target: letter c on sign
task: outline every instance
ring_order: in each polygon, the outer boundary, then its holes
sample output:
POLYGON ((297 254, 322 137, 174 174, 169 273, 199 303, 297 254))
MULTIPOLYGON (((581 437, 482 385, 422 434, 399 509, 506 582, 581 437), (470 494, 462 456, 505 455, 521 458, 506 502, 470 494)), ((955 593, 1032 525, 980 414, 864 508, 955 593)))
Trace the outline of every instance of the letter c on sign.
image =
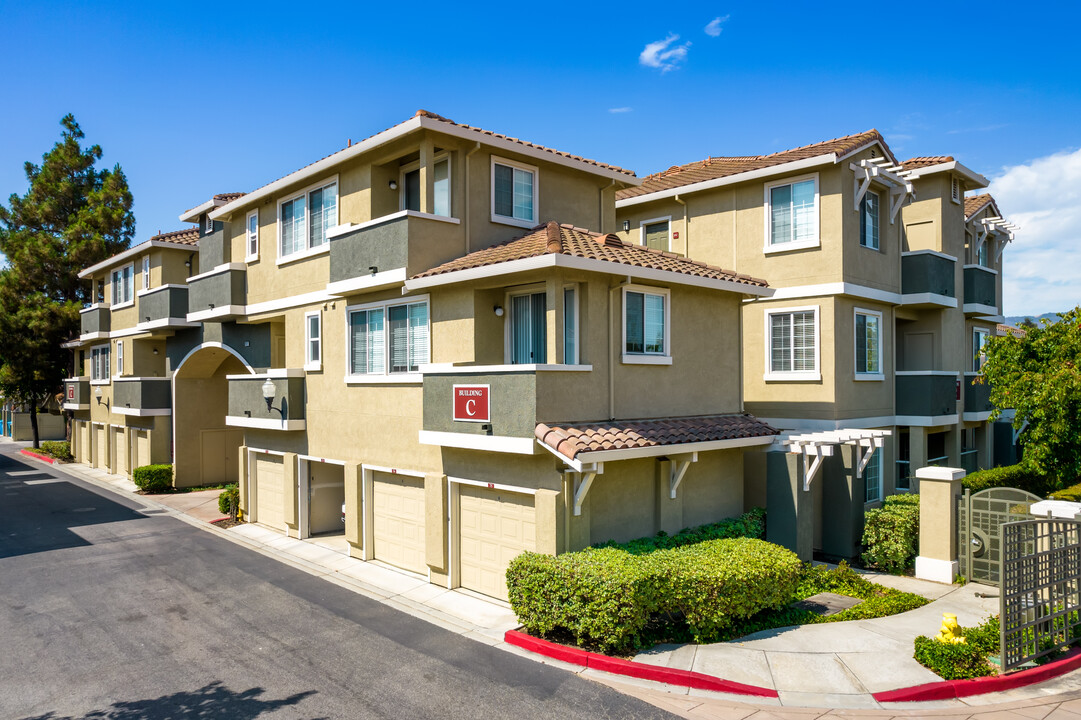
POLYGON ((466 402, 466 413, 471 417, 476 414, 475 408, 476 400, 471 399, 466 402))

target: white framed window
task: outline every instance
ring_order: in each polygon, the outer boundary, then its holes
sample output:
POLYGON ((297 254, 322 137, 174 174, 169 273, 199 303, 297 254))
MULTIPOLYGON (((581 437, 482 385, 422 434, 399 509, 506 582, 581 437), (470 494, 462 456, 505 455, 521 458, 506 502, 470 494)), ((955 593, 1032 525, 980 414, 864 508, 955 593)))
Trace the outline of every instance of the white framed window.
POLYGON ((983 243, 981 244, 977 253, 976 262, 980 266, 993 269, 993 263, 990 251, 993 241, 990 237, 986 237, 983 243))
POLYGON ((246 218, 245 232, 246 238, 246 261, 250 261, 257 260, 259 251, 258 234, 259 230, 258 219, 258 209, 249 213, 246 218))
POLYGON ((534 287, 507 294, 505 305, 509 310, 509 317, 506 326, 506 345, 505 352, 508 364, 543 364, 547 362, 547 298, 545 290, 534 287))
POLYGON ((337 177, 332 180, 309 187, 302 192, 279 203, 278 210, 279 245, 279 260, 324 248, 327 242, 326 231, 338 224, 337 177))
POLYGON ((645 247, 668 252, 671 247, 671 218, 669 216, 640 222, 640 244, 645 247))
POLYGON ((670 331, 670 293, 669 289, 630 285, 623 287, 622 315, 623 341, 622 362, 630 364, 671 364, 670 331))
POLYGON ((491 221, 525 227, 532 227, 537 224, 539 199, 538 194, 538 171, 536 167, 492 156, 491 163, 491 221))
POLYGON ((110 375, 110 346, 107 344, 91 348, 91 380, 101 383, 108 382, 110 375))
MULTIPOLYGON (((430 169, 433 175, 433 191, 432 214, 449 218, 451 210, 450 158, 448 154, 442 154, 435 157, 430 169)), ((401 170, 399 182, 400 191, 400 210, 421 211, 420 165, 418 161, 405 166, 401 170)))
POLYGON ((980 372, 986 360, 986 355, 983 347, 987 344, 990 334, 989 330, 981 328, 974 328, 972 335, 972 343, 973 365, 972 370, 975 372, 980 372))
POLYGON ((579 364, 579 314, 577 285, 566 285, 563 289, 563 364, 574 365, 579 364))
POLYGON ((879 235, 880 231, 880 194, 868 190, 860 201, 860 245, 877 251, 880 247, 879 235))
POLYGON ((204 234, 211 234, 214 230, 214 222, 211 218, 209 212, 204 216, 204 234))
POLYGON ((349 356, 347 362, 349 376, 407 374, 419 372, 419 366, 430 362, 430 331, 428 298, 411 298, 410 302, 398 303, 383 302, 347 307, 349 356))
POLYGON ((142 290, 150 290, 150 256, 148 255, 142 258, 142 290))
POLYGON ((865 487, 865 502, 870 503, 882 500, 882 460, 883 454, 881 448, 876 448, 873 453, 868 465, 864 469, 863 476, 865 487))
POLYGON ((765 184, 765 248, 766 252, 816 247, 820 244, 818 210, 819 199, 817 174, 765 184))
POLYGON ((134 264, 130 264, 112 271, 111 279, 112 285, 112 300, 111 305, 114 309, 132 304, 134 301, 134 290, 133 286, 134 264))
POLYGON ((121 377, 124 373, 124 340, 116 340, 116 377, 121 377))
POLYGON ((856 379, 867 380, 884 380, 882 364, 882 313, 875 311, 856 308, 855 313, 855 371, 856 379))
POLYGON ((821 379, 819 360, 820 351, 819 334, 819 306, 778 309, 765 313, 766 363, 765 380, 816 381, 821 379))
POLYGON ((319 310, 306 313, 304 317, 305 327, 305 363, 304 370, 309 371, 316 371, 321 369, 321 314, 319 310))

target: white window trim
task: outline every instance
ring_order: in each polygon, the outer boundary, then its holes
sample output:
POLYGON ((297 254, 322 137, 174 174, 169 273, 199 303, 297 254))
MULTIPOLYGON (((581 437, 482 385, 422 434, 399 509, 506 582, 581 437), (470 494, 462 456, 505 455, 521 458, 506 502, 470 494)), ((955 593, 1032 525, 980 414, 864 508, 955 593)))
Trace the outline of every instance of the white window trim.
POLYGON ((862 234, 864 222, 862 208, 866 199, 866 197, 873 194, 877 199, 878 217, 878 230, 877 247, 872 247, 859 242, 859 247, 876 252, 881 252, 882 236, 882 193, 877 191, 872 188, 868 188, 857 209, 859 215, 860 231, 862 234))
MULTIPOLYGON (((511 331, 512 327, 511 298, 517 296, 523 296, 537 294, 546 292, 546 283, 535 283, 528 285, 519 286, 505 292, 503 305, 504 311, 504 364, 513 367, 518 367, 524 364, 513 364, 511 360, 511 331)), ((546 362, 547 360, 547 348, 545 348, 546 362)), ((545 312, 547 313, 547 304, 545 312)))
MULTIPOLYGON (((453 216, 453 183, 451 157, 449 152, 440 152, 432 158, 429 168, 434 172, 434 165, 446 160, 448 164, 448 208, 450 212, 447 216, 434 215, 440 218, 453 216)), ((400 168, 398 181, 399 193, 399 211, 405 211, 406 190, 405 178, 406 174, 420 168, 420 161, 417 160, 400 168)), ((422 207, 418 212, 430 214, 422 207)))
POLYGON ((664 222, 668 222, 668 238, 666 251, 672 252, 672 218, 670 215, 641 221, 639 232, 639 245, 646 248, 646 225, 664 222))
MULTIPOLYGON (((579 364, 580 358, 580 338, 581 334, 580 303, 580 288, 578 283, 569 283, 563 285, 564 314, 559 325, 563 331, 562 335, 565 339, 566 332, 565 328, 566 310, 565 306, 566 290, 571 289, 574 291, 574 303, 573 307, 574 317, 574 355, 571 362, 562 362, 559 364, 573 366, 579 364)), ((564 345, 564 355, 563 360, 566 360, 566 350, 564 345)))
POLYGON ((819 172, 804 175, 771 182, 764 185, 764 241, 763 252, 769 254, 809 248, 820 247, 821 243, 821 218, 820 195, 819 172), (809 241, 771 244, 771 213, 770 192, 773 188, 800 183, 807 180, 814 180, 815 235, 813 239, 809 241))
POLYGON ((820 305, 776 308, 764 312, 764 324, 765 372, 762 378, 766 381, 784 381, 788 382, 811 381, 821 381, 821 338, 820 305), (771 368, 771 316, 781 314, 788 314, 811 311, 814 315, 815 361, 815 369, 811 371, 782 371, 774 372, 771 368))
POLYGON ((251 262, 259 259, 259 229, 258 210, 253 210, 246 215, 245 222, 245 251, 246 253, 245 262, 251 262), (251 245, 252 235, 250 231, 250 221, 253 216, 256 218, 255 245, 255 251, 251 253, 252 243, 251 245))
POLYGON ((345 339, 344 348, 346 373, 343 380, 347 384, 409 384, 421 382, 423 376, 419 371, 419 367, 430 363, 432 352, 432 337, 431 326, 432 322, 431 305, 428 294, 412 296, 405 296, 395 299, 348 305, 345 310, 345 339), (427 314, 429 363, 418 363, 418 373, 390 373, 390 338, 384 337, 384 373, 351 373, 351 326, 350 317, 353 312, 384 308, 384 334, 389 322, 389 314, 386 309, 392 306, 416 304, 422 302, 427 305, 427 314))
POLYGON ((150 256, 147 255, 142 258, 142 289, 145 291, 150 289, 150 256))
POLYGON ((116 360, 111 369, 115 369, 115 374, 111 375, 113 379, 118 379, 122 377, 124 373, 124 341, 119 339, 115 341, 115 347, 113 351, 116 360))
POLYGON ((90 348, 90 356, 91 368, 90 373, 91 381, 91 385, 108 385, 110 382, 112 363, 110 343, 105 343, 90 348), (103 378, 99 373, 98 360, 103 350, 110 355, 109 361, 110 365, 103 378))
POLYGON ((527 228, 531 228, 537 225, 540 216, 539 199, 539 171, 537 167, 493 155, 490 159, 490 200, 491 222, 527 228), (533 219, 526 220, 495 214, 495 174, 494 169, 496 165, 502 165, 527 171, 533 173, 533 219))
POLYGON ((853 367, 854 379, 858 381, 884 381, 885 377, 883 368, 884 358, 882 351, 883 341, 883 314, 879 311, 856 307, 853 312, 853 355, 854 363, 853 367), (858 365, 858 345, 856 341, 857 319, 858 315, 872 316, 878 318, 878 342, 877 355, 879 363, 879 372, 860 372, 856 369, 858 365))
POLYGON ((136 293, 134 287, 135 277, 134 262, 124 265, 111 271, 109 276, 111 299, 110 305, 112 310, 116 310, 132 306, 134 305, 136 293), (131 292, 132 296, 130 300, 118 303, 115 296, 116 284, 112 280, 113 274, 117 272, 122 272, 126 269, 130 269, 131 273, 131 292))
POLYGON ((991 336, 990 330, 986 328, 982 328, 973 326, 971 333, 971 352, 972 358, 971 362, 972 372, 978 374, 982 371, 982 362, 979 362, 979 354, 983 346, 991 336), (977 348, 977 335, 982 335, 987 338, 977 348), (978 368, 977 363, 980 363, 978 368))
POLYGON ((310 192, 333 184, 337 185, 337 196, 334 223, 326 226, 326 232, 340 224, 341 206, 341 188, 338 175, 334 174, 319 182, 312 184, 285 197, 278 200, 276 215, 277 240, 276 244, 277 258, 276 264, 280 265, 289 262, 320 254, 329 250, 330 236, 322 245, 312 248, 309 233, 309 219, 310 208, 306 207, 306 220, 304 224, 304 238, 303 243, 304 249, 287 255, 282 254, 283 229, 281 220, 282 214, 282 206, 303 197, 307 204, 307 197, 310 192))
POLYGON ((672 365, 671 331, 671 291, 667 288, 631 284, 622 286, 621 311, 621 363, 628 364, 672 365), (626 296, 628 292, 659 295, 664 297, 664 353, 660 354, 650 353, 627 353, 626 348, 627 337, 626 316, 627 300, 626 296))
POLYGON ((321 312, 322 311, 316 310, 304 314, 305 359, 304 370, 309 372, 314 371, 320 371, 322 368, 322 342, 323 338, 321 312), (318 326, 319 336, 317 340, 319 349, 319 356, 318 360, 312 360, 311 355, 311 346, 312 338, 310 334, 310 324, 309 319, 315 316, 318 320, 318 326))
POLYGON ((884 455, 884 448, 876 448, 868 467, 872 464, 878 465, 878 488, 877 497, 871 499, 867 499, 866 474, 866 468, 863 475, 865 485, 864 500, 865 505, 881 502, 884 497, 884 463, 883 459, 884 455))

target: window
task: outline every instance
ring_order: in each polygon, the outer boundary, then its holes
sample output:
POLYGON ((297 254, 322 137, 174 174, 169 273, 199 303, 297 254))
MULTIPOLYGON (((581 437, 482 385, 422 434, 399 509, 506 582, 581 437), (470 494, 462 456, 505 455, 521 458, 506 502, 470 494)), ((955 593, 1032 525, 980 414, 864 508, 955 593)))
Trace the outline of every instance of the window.
POLYGON ((993 264, 990 255, 990 249, 992 242, 989 238, 985 238, 978 251, 976 261, 981 267, 992 268, 993 264))
POLYGON ((878 501, 882 499, 882 450, 876 448, 873 453, 871 459, 865 468, 863 473, 863 477, 865 485, 865 502, 869 503, 878 501))
POLYGON ((349 367, 350 375, 379 375, 388 374, 417 373, 420 365, 429 363, 429 340, 428 303, 425 301, 393 305, 388 304, 349 309, 350 348, 349 367))
POLYGON ((670 251, 670 219, 666 218, 662 219, 645 221, 641 223, 641 244, 647 248, 665 251, 670 251))
POLYGON ((319 311, 306 313, 305 318, 306 348, 305 369, 309 371, 321 369, 321 316, 319 311))
POLYGON ((973 339, 972 345, 973 359, 973 371, 980 372, 986 360, 986 355, 984 351, 984 347, 987 343, 989 338, 989 333, 988 329, 974 328, 972 337, 973 339))
POLYGON ((546 292, 510 295, 509 363, 514 364, 544 364, 547 360, 546 292))
POLYGON ((150 257, 145 255, 142 259, 142 287, 144 291, 150 289, 150 257))
POLYGON ((883 370, 881 366, 881 314, 877 312, 859 310, 855 311, 855 374, 860 375, 872 375, 881 380, 883 370))
POLYGON ((564 288, 563 309, 563 363, 570 365, 578 364, 579 360, 578 347, 578 308, 576 287, 569 286, 564 288))
POLYGON ((765 379, 802 379, 815 380, 820 379, 818 367, 818 325, 817 321, 818 307, 813 308, 800 308, 766 314, 768 370, 765 379))
POLYGON ((767 249, 787 249, 815 246, 819 243, 818 230, 817 197, 817 176, 793 182, 766 186, 767 213, 766 222, 766 241, 767 249))
MULTIPOLYGON (((450 215, 450 162, 449 157, 444 156, 439 158, 432 164, 433 184, 432 214, 446 217, 450 215)), ((401 205, 402 210, 422 211, 421 203, 420 172, 419 163, 414 163, 403 168, 400 185, 402 188, 401 205)))
POLYGON ((246 222, 246 237, 247 255, 246 259, 249 261, 258 259, 258 211, 253 211, 247 215, 246 222))
POLYGON ((875 250, 879 250, 879 218, 880 198, 877 193, 868 191, 860 201, 860 245, 875 250))
POLYGON ((94 303, 105 303, 105 281, 98 279, 100 280, 94 280, 94 303))
POLYGON ((91 380, 96 381, 108 381, 110 376, 110 352, 108 344, 91 349, 91 380))
POLYGON ((133 277, 134 269, 133 265, 129 265, 123 268, 112 271, 112 306, 115 307, 133 303, 133 277))
POLYGON ((204 234, 211 234, 214 230, 214 222, 211 218, 209 212, 204 216, 204 234))
POLYGON ((124 342, 121 340, 116 340, 116 376, 118 377, 124 375, 124 342))
POLYGON ((279 224, 280 258, 321 247, 327 242, 326 231, 338 224, 337 199, 337 185, 335 181, 283 202, 279 206, 279 224))
POLYGON ((532 227, 536 222, 537 212, 537 168, 505 160, 492 158, 492 221, 532 227))
POLYGON ((622 359, 623 363, 641 363, 660 362, 664 364, 671 364, 669 341, 669 292, 665 290, 651 289, 635 286, 625 286, 623 297, 624 354, 622 359))

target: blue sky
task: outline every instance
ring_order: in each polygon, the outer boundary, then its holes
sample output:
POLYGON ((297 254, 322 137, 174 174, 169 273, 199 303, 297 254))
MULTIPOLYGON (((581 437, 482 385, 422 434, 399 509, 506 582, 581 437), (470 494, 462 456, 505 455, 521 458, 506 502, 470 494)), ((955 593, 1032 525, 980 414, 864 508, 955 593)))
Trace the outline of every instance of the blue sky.
POLYGON ((766 153, 877 127, 900 157, 948 153, 997 182, 1002 208, 1023 230, 1008 252, 1006 312, 1036 314, 1081 303, 1081 259, 1065 261, 1081 232, 1081 214, 1081 174, 1081 88, 1073 29, 1081 18, 1081 4, 852 3, 824 13, 822 4, 694 3, 663 4, 529 3, 464 14, 460 4, 274 3, 18 3, 0 0, 0 60, 6 68, 0 127, 0 196, 25 191, 24 160, 37 160, 58 137, 60 116, 72 111, 92 141, 104 146, 105 162, 122 164, 136 197, 137 240, 181 226, 176 215, 219 191, 250 190, 426 108, 453 119, 633 169, 640 175, 707 156, 766 153))

